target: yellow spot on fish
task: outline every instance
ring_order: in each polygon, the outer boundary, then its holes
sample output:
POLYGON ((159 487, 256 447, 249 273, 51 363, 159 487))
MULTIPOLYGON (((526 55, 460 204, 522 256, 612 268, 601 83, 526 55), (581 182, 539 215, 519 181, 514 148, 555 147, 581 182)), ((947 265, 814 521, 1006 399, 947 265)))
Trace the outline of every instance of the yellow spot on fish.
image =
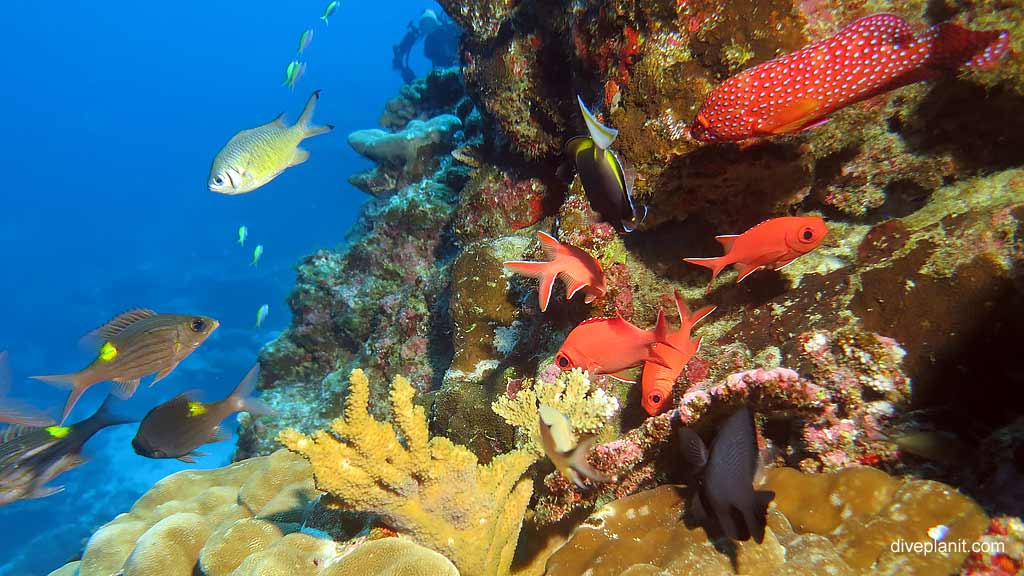
POLYGON ((118 355, 118 351, 116 347, 109 342, 105 342, 101 348, 99 354, 99 359, 108 362, 113 360, 118 355))
POLYGON ((207 409, 205 405, 200 402, 193 401, 188 403, 188 409, 190 418, 191 417, 199 416, 206 413, 207 409))
POLYGON ((67 426, 51 426, 46 428, 45 427, 45 431, 55 439, 61 439, 67 436, 70 432, 71 428, 67 426))

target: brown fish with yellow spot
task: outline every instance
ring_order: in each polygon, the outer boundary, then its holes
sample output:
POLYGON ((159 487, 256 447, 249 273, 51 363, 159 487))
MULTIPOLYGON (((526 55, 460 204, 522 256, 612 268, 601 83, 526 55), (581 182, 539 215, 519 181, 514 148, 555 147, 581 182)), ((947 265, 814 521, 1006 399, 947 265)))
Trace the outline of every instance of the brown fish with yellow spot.
POLYGON ((93 416, 69 426, 51 426, 44 428, 8 427, 0 436, 0 506, 27 498, 42 498, 61 491, 63 487, 46 487, 47 483, 57 476, 86 462, 81 453, 82 447, 91 437, 104 428, 133 421, 113 415, 109 409, 113 397, 109 396, 93 416))
POLYGON ((167 376, 185 358, 198 348, 219 325, 218 321, 204 316, 157 313, 148 309, 134 309, 122 313, 85 337, 97 338, 103 341, 95 360, 85 368, 75 373, 32 377, 47 382, 70 385, 71 391, 63 412, 61 423, 65 421, 78 399, 93 384, 108 380, 118 383, 113 394, 126 399, 133 395, 142 377, 155 373, 154 384, 167 376))
POLYGON ((221 435, 220 425, 224 419, 236 412, 248 412, 254 414, 272 414, 273 412, 261 402, 251 396, 257 382, 258 366, 254 366, 229 396, 222 400, 207 404, 194 400, 184 393, 152 409, 143 419, 132 444, 137 454, 150 458, 175 458, 190 463, 195 462, 195 457, 205 455, 195 451, 199 446, 227 439, 221 435))

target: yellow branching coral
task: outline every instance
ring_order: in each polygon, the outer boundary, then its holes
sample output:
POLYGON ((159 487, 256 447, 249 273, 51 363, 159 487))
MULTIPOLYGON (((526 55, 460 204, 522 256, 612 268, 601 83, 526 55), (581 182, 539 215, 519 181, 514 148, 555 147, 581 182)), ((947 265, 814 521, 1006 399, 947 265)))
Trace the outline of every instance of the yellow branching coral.
POLYGON ((449 558, 464 576, 496 576, 508 574, 523 518, 532 493, 532 481, 523 474, 537 459, 534 452, 519 450, 496 457, 488 466, 479 465, 475 454, 443 437, 429 438, 425 410, 412 404, 414 390, 406 378, 396 377, 391 386, 393 424, 377 421, 368 414, 369 384, 363 370, 352 371, 345 415, 333 422, 330 428, 307 436, 289 428, 278 436, 283 445, 310 460, 317 486, 340 508, 378 514, 388 526, 449 558))
POLYGON ((492 403, 492 410, 518 430, 520 447, 530 450, 541 456, 543 452, 539 439, 538 404, 545 404, 564 414, 572 424, 574 433, 595 433, 601 430, 619 408, 618 401, 600 388, 594 387, 585 371, 576 368, 559 374, 552 382, 526 380, 512 398, 506 394, 492 403))

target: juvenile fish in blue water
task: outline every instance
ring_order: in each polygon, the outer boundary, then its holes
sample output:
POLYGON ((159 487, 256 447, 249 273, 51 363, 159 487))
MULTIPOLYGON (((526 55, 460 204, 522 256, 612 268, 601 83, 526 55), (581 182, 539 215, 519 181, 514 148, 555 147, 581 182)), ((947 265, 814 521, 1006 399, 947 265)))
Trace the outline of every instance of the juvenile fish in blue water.
POLYGON ((324 21, 325 25, 329 25, 328 19, 337 9, 340 5, 340 0, 332 0, 326 7, 324 13, 320 19, 324 21))
POLYGON ((143 418, 132 444, 136 454, 150 458, 174 458, 191 463, 204 454, 196 451, 202 445, 227 439, 220 430, 220 425, 225 418, 237 412, 248 412, 254 414, 272 414, 273 412, 261 402, 251 397, 258 379, 258 366, 254 366, 228 397, 222 400, 207 404, 194 400, 184 393, 154 408, 143 418))
POLYGON ((637 206, 632 199, 632 190, 636 175, 631 165, 625 163, 610 148, 619 132, 600 123, 578 95, 578 103, 590 135, 571 138, 566 145, 567 156, 573 161, 592 209, 599 214, 602 220, 611 224, 620 232, 631 232, 643 222, 647 213, 647 206, 637 206))
POLYGON ((281 85, 287 86, 291 89, 294 90, 295 85, 302 76, 306 69, 306 63, 294 60, 288 64, 286 71, 286 76, 281 85))
POLYGON ((243 225, 239 227, 238 232, 238 244, 243 247, 248 235, 248 231, 247 227, 243 225))
POLYGON ((252 267, 257 267, 260 260, 264 251, 262 244, 259 244, 255 247, 251 264, 252 267))
POLYGON ((313 39, 314 33, 314 29, 306 29, 300 37, 297 54, 300 55, 308 48, 313 39))
POLYGON ((154 384, 169 375, 179 363, 197 349, 219 325, 218 320, 196 315, 160 314, 148 309, 132 309, 121 314, 88 335, 87 339, 98 339, 102 341, 96 358, 85 368, 75 373, 32 377, 46 382, 70 385, 71 389, 61 420, 62 425, 79 398, 93 384, 109 380, 118 383, 113 392, 119 397, 127 398, 133 395, 142 377, 155 373, 154 384))
POLYGON ((710 519, 729 539, 741 541, 753 538, 758 544, 764 541, 767 508, 774 496, 774 491, 754 491, 753 482, 758 468, 758 454, 753 413, 744 406, 728 418, 718 432, 709 453, 699 435, 690 428, 682 427, 678 433, 680 445, 689 474, 698 489, 686 511, 689 518, 706 526, 710 519))
POLYGON ((23 426, 47 426, 53 423, 53 419, 44 413, 31 406, 15 400, 4 398, 10 390, 11 378, 7 351, 0 352, 0 423, 12 424, 23 426))
POLYGON ((293 126, 285 126, 281 115, 271 122, 258 127, 241 131, 231 138, 214 159, 208 179, 208 187, 213 192, 232 195, 246 193, 261 187, 271 181, 288 168, 305 162, 310 154, 298 145, 307 138, 332 131, 333 125, 317 126, 312 124, 313 113, 320 94, 318 89, 311 95, 299 120, 293 126))
POLYGON ((574 483, 579 489, 590 489, 582 480, 586 478, 594 482, 606 483, 612 480, 597 471, 587 462, 586 457, 597 440, 597 436, 590 436, 577 444, 571 430, 571 424, 566 416, 548 405, 542 404, 538 407, 541 445, 547 456, 563 476, 574 483))
POLYGON ((46 487, 47 483, 60 474, 81 465, 85 461, 81 454, 82 446, 97 432, 109 426, 127 423, 134 421, 113 415, 109 410, 112 396, 108 397, 94 415, 70 426, 51 426, 43 428, 11 427, 0 434, 0 506, 22 499, 46 497, 61 491, 64 487, 46 487))
POLYGON ((268 304, 263 304, 258 310, 256 317, 256 328, 260 327, 267 316, 269 311, 269 307, 268 304))

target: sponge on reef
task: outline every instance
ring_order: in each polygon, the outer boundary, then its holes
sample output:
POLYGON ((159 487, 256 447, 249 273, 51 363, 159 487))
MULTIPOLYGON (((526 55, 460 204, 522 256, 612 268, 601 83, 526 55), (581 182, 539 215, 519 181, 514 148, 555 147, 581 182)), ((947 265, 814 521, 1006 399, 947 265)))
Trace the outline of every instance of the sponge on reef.
POLYGON ((378 514, 387 526, 450 559, 464 576, 508 574, 524 515, 532 493, 532 479, 523 476, 538 457, 532 451, 518 450, 496 457, 489 465, 479 465, 475 454, 443 437, 429 438, 425 410, 412 404, 414 389, 404 377, 395 377, 390 391, 394 425, 373 419, 368 413, 369 383, 362 369, 352 371, 344 418, 336 419, 329 428, 307 436, 294 430, 285 430, 278 437, 285 446, 310 460, 318 488, 327 493, 327 504, 348 510, 378 514))

